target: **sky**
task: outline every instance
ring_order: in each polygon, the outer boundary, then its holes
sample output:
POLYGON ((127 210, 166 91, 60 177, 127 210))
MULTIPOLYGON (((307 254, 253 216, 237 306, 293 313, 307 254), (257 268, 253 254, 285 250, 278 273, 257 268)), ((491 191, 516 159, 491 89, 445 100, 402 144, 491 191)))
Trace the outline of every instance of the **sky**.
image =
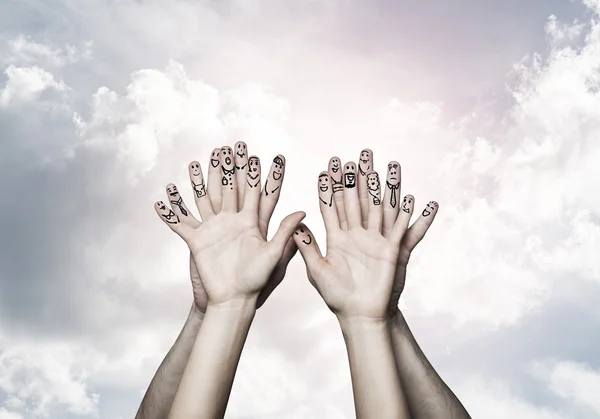
MULTIPOLYGON (((186 166, 192 159, 207 163, 211 149, 242 140, 264 161, 280 153, 287 157, 286 177, 272 227, 291 211, 303 210, 319 241, 325 240, 314 181, 333 155, 356 161, 362 148, 371 148, 379 171, 392 159, 402 163, 402 192, 416 196, 416 209, 434 199, 441 205, 435 223, 413 254, 400 306, 425 354, 474 418, 583 419, 600 417, 600 267, 596 261, 600 242, 600 47, 600 0, 421 1, 363 0, 175 0, 0 0, 0 187, 6 200, 0 211, 0 419, 59 418, 133 418, 151 378, 182 327, 192 302, 187 247, 157 218, 152 203, 164 198, 164 186, 174 181, 190 204, 186 166)), ((282 284, 258 312, 242 356, 227 411, 227 418, 354 418, 350 374, 338 323, 307 280, 301 258, 295 257, 282 284)))

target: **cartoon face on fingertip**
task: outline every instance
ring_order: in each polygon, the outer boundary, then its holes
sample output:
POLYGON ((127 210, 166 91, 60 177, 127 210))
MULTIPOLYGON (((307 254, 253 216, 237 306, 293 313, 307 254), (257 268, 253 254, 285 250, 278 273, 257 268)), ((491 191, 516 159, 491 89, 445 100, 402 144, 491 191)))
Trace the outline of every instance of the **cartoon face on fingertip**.
POLYGON ((177 224, 179 221, 179 217, 169 208, 165 205, 163 201, 159 201, 155 203, 156 208, 157 208, 160 215, 167 223, 172 224, 177 224))
POLYGON ((221 148, 221 152, 222 168, 223 172, 227 174, 229 172, 233 171, 234 169, 233 151, 232 151, 231 147, 226 146, 221 148))
POLYGON ((255 156, 251 156, 248 161, 247 184, 252 188, 257 187, 260 182, 260 160, 255 156))
POLYGON ((414 199, 415 198, 411 195, 406 195, 403 199, 402 207, 402 211, 406 213, 410 213, 413 207, 414 199))
POLYGON ((235 144, 235 155, 242 159, 246 157, 246 155, 247 145, 243 142, 240 141, 235 144))
POLYGON ((422 215, 425 217, 429 216, 434 213, 437 209, 439 205, 438 204, 436 201, 430 201, 427 205, 425 209, 423 211, 422 215))
POLYGON ((345 172, 344 173, 344 186, 347 188, 354 188, 356 185, 356 167, 354 163, 347 163, 344 168, 345 172))
POLYGON ((283 158, 280 156, 276 156, 273 161, 273 179, 276 180, 280 180, 283 174, 284 162, 283 158))
POLYGON ((319 175, 319 190, 322 192, 327 192, 329 189, 329 178, 328 174, 324 173, 323 173, 319 175))
POLYGON ((329 164, 329 173, 331 178, 333 194, 343 191, 344 184, 343 183, 343 174, 341 170, 341 160, 337 157, 331 157, 329 164))
POLYGON ((329 165, 330 170, 334 173, 338 173, 341 167, 341 163, 340 159, 336 157, 332 157, 330 160, 329 165))
POLYGON ((360 154, 359 165, 359 171, 362 176, 366 176, 372 169, 372 151, 368 149, 363 149, 360 154))
POLYGON ((220 149, 215 149, 211 154, 211 160, 210 158, 211 167, 216 168, 220 165, 220 149))
POLYGON ((197 177, 201 176, 202 172, 201 171, 199 162, 195 161, 194 161, 190 163, 189 168, 190 174, 195 177, 197 177))
POLYGON ((176 199, 179 197, 179 193, 177 189, 176 185, 172 184, 168 184, 170 185, 167 185, 166 190, 171 199, 176 199))
POLYGON ((304 230, 304 228, 300 227, 294 234, 297 236, 299 236, 303 239, 300 241, 306 245, 310 245, 312 242, 312 238, 309 233, 304 230))
POLYGON ((400 181, 400 165, 396 162, 390 162, 388 165, 388 182, 392 185, 397 185, 400 181))
POLYGON ((380 205, 381 201, 378 196, 380 192, 380 182, 378 174, 376 172, 372 172, 367 175, 367 189, 373 200, 373 205, 380 205))
POLYGON ((170 202, 173 206, 177 207, 183 215, 187 217, 188 213, 184 206, 182 198, 179 193, 176 186, 173 184, 169 184, 166 189, 169 196, 170 202))
POLYGON ((283 156, 277 155, 273 160, 271 172, 272 180, 270 185, 269 182, 271 179, 267 178, 265 185, 264 192, 265 190, 265 196, 269 196, 270 194, 274 194, 281 186, 281 180, 282 180, 285 163, 283 156))

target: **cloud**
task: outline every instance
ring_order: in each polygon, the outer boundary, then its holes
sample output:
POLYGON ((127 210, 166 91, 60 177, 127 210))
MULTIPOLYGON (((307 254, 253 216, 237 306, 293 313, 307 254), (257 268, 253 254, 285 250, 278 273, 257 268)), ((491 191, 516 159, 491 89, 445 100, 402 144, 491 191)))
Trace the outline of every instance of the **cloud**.
POLYGON ((64 82, 55 79, 52 74, 37 66, 29 67, 17 67, 11 65, 3 72, 7 75, 7 80, 4 88, 0 90, 0 108, 15 104, 16 105, 35 101, 39 99, 44 91, 49 91, 62 92, 68 89, 64 82))

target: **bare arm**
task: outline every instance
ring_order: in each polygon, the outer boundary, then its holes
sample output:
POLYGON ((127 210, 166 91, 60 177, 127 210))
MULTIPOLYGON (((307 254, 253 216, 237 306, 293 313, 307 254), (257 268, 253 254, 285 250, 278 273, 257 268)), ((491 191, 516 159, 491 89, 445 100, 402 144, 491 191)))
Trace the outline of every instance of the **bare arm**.
POLYGON ((186 366, 204 316, 197 308, 195 304, 193 304, 182 330, 156 372, 137 412, 135 419, 163 419, 167 417, 180 381, 186 366))
POLYGON ((347 349, 350 367, 356 414, 356 418, 388 418, 393 419, 409 417, 407 405, 395 365, 388 323, 359 319, 339 320, 347 349))
POLYGON ((256 300, 241 300, 208 307, 202 327, 199 332, 172 406, 169 418, 220 418, 224 417, 235 374, 246 338, 255 313, 256 300), (199 343, 204 341, 210 341, 210 345, 199 343))
POLYGON ((415 339, 402 314, 399 309, 390 324, 392 343, 398 372, 402 381, 412 418, 417 419, 470 419, 470 416, 460 401, 437 373, 424 354, 415 339))

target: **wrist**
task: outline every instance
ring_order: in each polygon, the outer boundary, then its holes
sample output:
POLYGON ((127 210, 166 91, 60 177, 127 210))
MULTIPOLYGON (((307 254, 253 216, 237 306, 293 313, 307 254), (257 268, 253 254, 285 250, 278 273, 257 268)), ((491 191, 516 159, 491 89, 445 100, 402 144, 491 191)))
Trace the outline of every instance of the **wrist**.
POLYGON ((388 328, 390 323, 389 319, 385 318, 376 318, 361 316, 337 316, 338 321, 343 332, 346 330, 350 332, 355 331, 375 331, 384 329, 388 328))
POLYGON ((253 297, 241 298, 235 298, 228 300, 216 303, 209 301, 206 312, 210 312, 231 313, 236 313, 242 315, 247 315, 254 314, 256 310, 256 306, 257 296, 251 296, 253 297))

